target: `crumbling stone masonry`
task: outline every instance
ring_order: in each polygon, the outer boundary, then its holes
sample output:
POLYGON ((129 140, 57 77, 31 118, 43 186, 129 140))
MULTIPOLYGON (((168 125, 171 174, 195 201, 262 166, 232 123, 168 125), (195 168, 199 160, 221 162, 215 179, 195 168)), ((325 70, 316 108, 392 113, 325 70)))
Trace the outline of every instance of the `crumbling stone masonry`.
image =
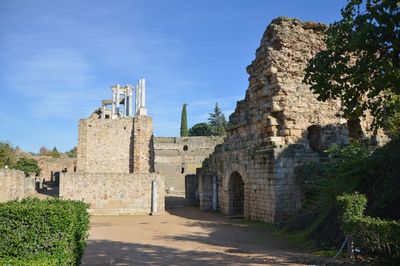
POLYGON ((329 144, 336 143, 348 143, 348 132, 345 120, 340 117, 340 101, 320 102, 303 82, 304 70, 308 60, 324 47, 324 24, 308 22, 280 17, 272 21, 263 35, 260 46, 256 52, 256 59, 246 68, 249 75, 249 86, 244 100, 239 101, 234 112, 230 117, 228 132, 223 144, 217 146, 213 154, 204 161, 202 168, 198 170, 199 182, 200 208, 204 210, 218 209, 223 213, 231 215, 243 215, 247 218, 269 222, 277 222, 291 215, 301 207, 301 194, 294 173, 296 167, 305 163, 319 160, 319 151, 329 144), (309 129, 314 132, 309 135, 309 129), (310 136, 312 141, 310 146, 310 136))
POLYGON ((152 119, 148 116, 144 101, 144 80, 140 80, 138 85, 135 89, 140 91, 135 93, 141 97, 136 100, 136 114, 133 118, 132 97, 133 93, 131 85, 123 87, 117 85, 112 87, 113 100, 102 100, 103 106, 94 112, 89 118, 80 120, 78 133, 77 164, 77 173, 64 173, 60 180, 60 196, 68 199, 83 200, 90 203, 90 213, 95 214, 107 215, 130 214, 146 214, 164 211, 164 179, 154 171, 154 149, 152 127, 152 119), (112 110, 105 108, 110 102, 112 110))
POLYGON ((64 157, 58 158, 54 158, 50 156, 38 156, 34 158, 38 161, 38 164, 41 170, 40 175, 40 177, 46 181, 54 181, 59 177, 62 172, 72 172, 76 171, 76 167, 77 159, 75 158, 64 157))
MULTIPOLYGON (((185 180, 197 179, 195 175, 197 168, 201 167, 202 162, 212 153, 216 145, 223 142, 223 137, 212 136, 208 137, 154 137, 155 161, 155 170, 165 177, 166 189, 171 192, 178 193, 185 193, 185 188, 185 180)), ((188 181, 186 185, 190 186, 187 190, 195 191, 197 188, 196 183, 188 181)))
POLYGON ((27 197, 35 195, 35 177, 33 176, 26 177, 25 173, 22 171, 2 168, 0 171, 0 202, 4 202, 17 199, 21 199, 27 197))

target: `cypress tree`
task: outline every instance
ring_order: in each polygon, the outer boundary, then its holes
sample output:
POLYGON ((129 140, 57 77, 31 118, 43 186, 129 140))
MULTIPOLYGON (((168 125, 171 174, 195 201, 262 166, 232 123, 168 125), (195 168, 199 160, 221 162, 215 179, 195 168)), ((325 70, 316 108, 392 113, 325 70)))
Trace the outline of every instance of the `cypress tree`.
POLYGON ((180 136, 183 137, 187 137, 188 135, 187 115, 186 107, 187 105, 188 104, 184 103, 182 109, 181 119, 180 136))

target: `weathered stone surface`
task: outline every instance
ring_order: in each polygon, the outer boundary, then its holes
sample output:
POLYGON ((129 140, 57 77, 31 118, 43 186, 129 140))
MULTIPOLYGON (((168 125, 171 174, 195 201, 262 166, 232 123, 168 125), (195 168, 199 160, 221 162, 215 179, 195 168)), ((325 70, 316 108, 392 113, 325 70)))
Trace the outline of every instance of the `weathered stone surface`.
POLYGON ((55 158, 48 156, 38 156, 34 158, 38 161, 38 164, 41 170, 40 175, 41 178, 47 181, 51 181, 55 174, 58 174, 64 171, 70 172, 74 172, 76 169, 77 159, 75 158, 55 158))
POLYGON ((17 199, 22 199, 22 198, 34 195, 35 191, 35 177, 26 177, 24 172, 17 170, 12 170, 2 168, 4 169, 0 169, 0 202, 4 202, 17 199))
MULTIPOLYGON (((341 106, 339 101, 320 102, 302 81, 307 61, 319 51, 324 49, 324 30, 326 26, 320 23, 306 22, 281 17, 273 20, 265 32, 256 53, 256 59, 246 68, 249 75, 249 86, 244 100, 238 102, 235 111, 230 117, 228 132, 223 144, 217 147, 214 152, 203 164, 202 168, 198 170, 200 206, 204 210, 210 210, 212 203, 212 176, 218 176, 218 205, 222 213, 234 215, 237 202, 243 204, 243 214, 246 218, 271 222, 277 222, 292 214, 302 206, 299 188, 295 181, 294 168, 305 163, 319 160, 319 155, 309 146, 308 129, 314 125, 324 126, 330 125, 332 135, 320 133, 319 138, 324 143, 346 143, 348 136, 343 121, 338 114, 341 106), (240 184, 238 176, 243 180, 243 193, 235 191, 240 184), (237 199, 235 195, 243 195, 244 199, 237 199)), ((321 143, 320 148, 324 147, 321 143)))
POLYGON ((96 215, 126 215, 147 214, 151 213, 151 189, 153 180, 157 182, 158 199, 157 203, 158 207, 157 211, 162 213, 164 210, 164 179, 155 173, 136 173, 132 174, 126 173, 63 173, 60 180, 60 196, 67 199, 82 200, 90 204, 90 213, 96 215))
POLYGON ((83 119, 79 121, 78 140, 77 171, 89 173, 141 173, 154 171, 154 164, 152 125, 152 118, 145 116, 129 117, 115 119, 101 119, 93 118, 83 119))
POLYGON ((157 186, 157 212, 164 212, 164 202, 165 182, 164 178, 154 172, 154 150, 152 126, 152 119, 146 116, 126 117, 111 119, 102 119, 92 116, 87 119, 80 120, 78 142, 77 172, 71 172, 63 173, 60 179, 60 196, 66 199, 82 200, 90 204, 90 213, 104 215, 135 214, 149 214, 152 210, 152 182, 156 181, 157 186))
POLYGON ((185 193, 185 176, 196 174, 196 169, 200 167, 205 158, 207 158, 213 151, 216 145, 224 142, 222 137, 211 136, 213 137, 155 137, 154 140, 155 162, 155 170, 165 177, 166 187, 167 191, 173 191, 176 193, 185 193))

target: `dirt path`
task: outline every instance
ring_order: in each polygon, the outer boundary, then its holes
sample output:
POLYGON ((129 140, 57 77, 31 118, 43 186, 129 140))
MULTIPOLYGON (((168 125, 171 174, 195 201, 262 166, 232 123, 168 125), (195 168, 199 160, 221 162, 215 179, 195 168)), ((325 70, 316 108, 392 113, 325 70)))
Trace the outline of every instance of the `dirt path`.
POLYGON ((157 216, 95 216, 91 218, 91 226, 89 241, 82 261, 82 265, 313 265, 320 264, 319 259, 306 254, 284 241, 274 237, 269 229, 264 226, 249 223, 243 220, 230 219, 220 214, 202 212, 196 207, 184 207, 176 203, 170 206, 165 214, 157 216))

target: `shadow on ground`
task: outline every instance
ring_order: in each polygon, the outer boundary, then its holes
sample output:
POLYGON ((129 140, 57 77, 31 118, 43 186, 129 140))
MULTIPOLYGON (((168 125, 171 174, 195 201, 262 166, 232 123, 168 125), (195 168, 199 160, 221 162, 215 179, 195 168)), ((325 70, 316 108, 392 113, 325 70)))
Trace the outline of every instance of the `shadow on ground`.
POLYGON ((190 250, 186 250, 178 249, 156 245, 144 244, 136 244, 102 240, 96 241, 89 241, 90 250, 86 251, 84 259, 82 261, 82 265, 257 265, 261 264, 282 265, 290 265, 296 263, 305 263, 305 261, 294 260, 290 261, 276 257, 266 257, 248 256, 247 254, 235 253, 228 253, 210 251, 190 250))

